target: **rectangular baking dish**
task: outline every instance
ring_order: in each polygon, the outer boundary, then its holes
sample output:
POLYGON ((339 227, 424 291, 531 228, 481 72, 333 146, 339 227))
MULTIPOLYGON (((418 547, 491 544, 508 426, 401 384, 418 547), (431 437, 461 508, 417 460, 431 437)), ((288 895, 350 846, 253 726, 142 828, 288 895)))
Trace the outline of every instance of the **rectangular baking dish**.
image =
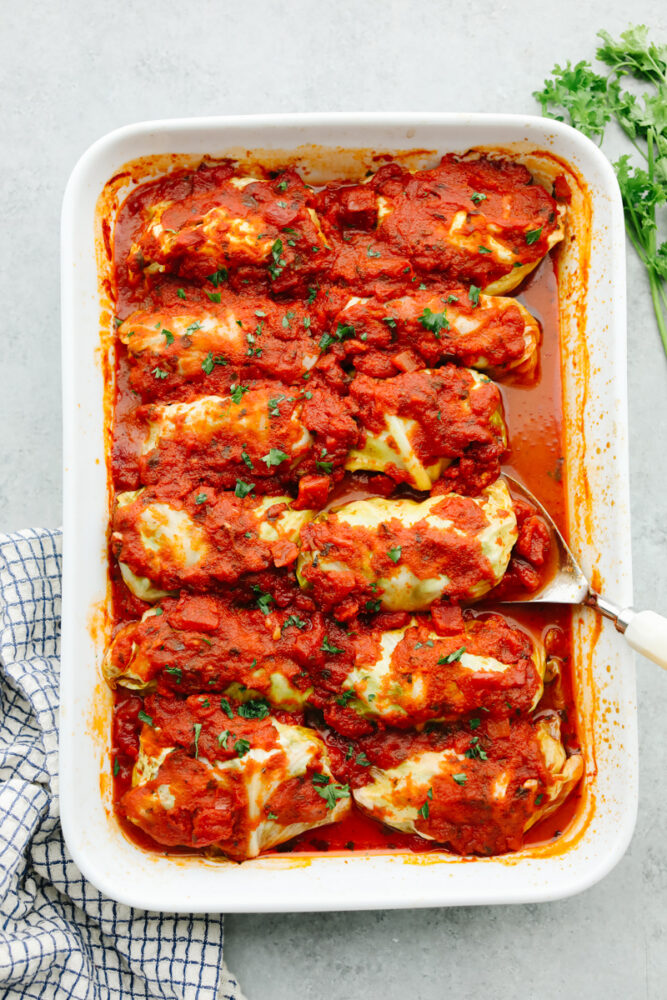
POLYGON ((637 739, 634 656, 610 623, 583 609, 574 616, 575 685, 586 768, 585 788, 575 819, 561 839, 500 858, 463 859, 447 854, 272 855, 239 864, 148 854, 124 837, 112 809, 109 746, 112 701, 99 669, 108 632, 106 545, 110 497, 105 459, 108 437, 105 385, 113 380, 112 315, 104 280, 113 241, 108 218, 135 183, 206 155, 239 155, 261 150, 264 160, 298 158, 315 179, 358 169, 365 151, 424 150, 424 162, 474 147, 491 147, 521 158, 534 170, 556 158, 577 188, 570 230, 561 257, 559 281, 570 539, 585 569, 610 598, 627 607, 632 599, 627 439, 624 228, 620 194, 610 165, 594 144, 566 125, 535 117, 503 115, 361 113, 290 115, 158 121, 130 126, 107 135, 87 150, 73 171, 65 194, 62 223, 62 290, 65 530, 60 738, 60 795, 62 823, 68 848, 83 874, 106 895, 134 907, 181 912, 326 910, 543 901, 578 893, 604 876, 622 857, 633 832, 637 802, 637 739))

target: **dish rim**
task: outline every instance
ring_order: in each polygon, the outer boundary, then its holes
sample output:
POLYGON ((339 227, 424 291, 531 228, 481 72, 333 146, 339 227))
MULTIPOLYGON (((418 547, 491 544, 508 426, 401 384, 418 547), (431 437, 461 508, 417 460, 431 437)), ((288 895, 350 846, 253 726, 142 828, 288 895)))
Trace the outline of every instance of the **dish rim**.
MULTIPOLYGON (((279 142, 280 149, 297 148, 315 130, 331 130, 331 146, 378 148, 378 140, 354 144, 335 140, 347 130, 444 130, 439 152, 462 147, 448 140, 449 134, 489 132, 486 142, 474 141, 468 145, 512 145, 522 133, 526 142, 540 148, 561 144, 574 150, 601 180, 594 197, 607 200, 609 276, 615 296, 609 324, 613 326, 615 416, 622 433, 627 424, 627 396, 625 380, 625 243, 620 195, 612 167, 595 144, 565 124, 533 116, 491 114, 375 113, 354 112, 263 115, 170 119, 137 123, 112 131, 92 144, 75 165, 65 193, 62 216, 62 294, 65 512, 60 742, 61 778, 61 819, 67 846, 83 874, 106 894, 128 905, 179 912, 314 910, 526 902, 560 898, 585 889, 604 876, 619 861, 631 840, 637 809, 637 748, 633 658, 609 625, 603 626, 603 647, 612 649, 626 675, 623 702, 627 767, 621 818, 602 852, 581 858, 580 871, 567 873, 560 854, 540 861, 553 862, 549 877, 531 879, 526 870, 534 859, 520 854, 499 859, 464 859, 426 855, 412 856, 400 869, 412 877, 397 877, 401 855, 314 856, 272 870, 272 856, 234 866, 170 860, 169 869, 180 888, 158 884, 164 867, 133 844, 131 849, 141 857, 141 878, 121 850, 129 879, 118 878, 118 866, 101 864, 96 845, 81 833, 81 794, 77 790, 77 747, 100 751, 95 742, 100 722, 90 704, 91 721, 84 733, 70 722, 77 702, 77 645, 86 631, 92 642, 89 605, 83 609, 77 581, 82 532, 76 487, 82 471, 77 460, 84 428, 81 423, 81 366, 90 373, 90 362, 77 359, 77 309, 91 308, 91 291, 77 266, 82 247, 94 234, 82 235, 85 211, 101 174, 107 182, 114 172, 105 168, 112 161, 117 171, 129 158, 120 152, 136 141, 150 147, 160 137, 171 144, 171 153, 187 133, 202 137, 218 135, 208 153, 225 146, 225 134, 263 132, 271 141, 284 130, 293 133, 293 143, 279 142), (196 872, 207 873, 218 894, 227 893, 224 902, 211 893, 196 872), (423 878, 438 863, 445 878, 423 878), (358 865, 383 875, 364 879, 358 865), (159 877, 146 882, 146 868, 159 877), (486 873, 486 877, 467 876, 466 871, 486 873)), ((631 603, 627 442, 621 432, 614 463, 617 485, 616 534, 622 549, 616 597, 627 605, 631 603)), ((92 308, 100 308, 95 285, 92 308)), ((99 491, 99 469, 91 491, 99 491)), ((135 155, 150 155, 157 150, 148 148, 135 155)), ((604 245, 590 252, 605 256, 604 245)), ((409 148, 423 148, 417 138, 409 148)), ((106 464, 102 462, 106 492, 106 464)))

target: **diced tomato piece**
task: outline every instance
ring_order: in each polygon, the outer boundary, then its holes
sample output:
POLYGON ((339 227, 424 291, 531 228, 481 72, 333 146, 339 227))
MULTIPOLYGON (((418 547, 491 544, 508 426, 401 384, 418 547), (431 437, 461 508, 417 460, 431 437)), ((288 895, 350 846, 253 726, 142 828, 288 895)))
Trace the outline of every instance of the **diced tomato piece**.
POLYGON ((400 370, 406 372, 416 371, 423 366, 411 352, 403 351, 393 356, 392 361, 395 367, 400 370))
POLYGON ((340 196, 340 220, 344 226, 367 231, 375 227, 377 219, 377 204, 375 192, 368 187, 362 185, 343 189, 340 196))
POLYGON ((557 201, 570 204, 572 197, 572 193, 569 185, 564 175, 560 174, 555 179, 553 187, 553 194, 557 201))
POLYGON ((304 475, 299 481, 298 494, 297 499, 293 502, 291 506, 293 510, 297 510, 312 509, 319 510, 325 505, 331 484, 330 477, 323 475, 304 475))
POLYGON ((293 542, 286 540, 276 542, 272 545, 271 550, 274 563, 276 567, 281 567, 286 566, 295 561, 298 555, 298 548, 293 542))
POLYGON ((509 719, 506 718, 502 719, 490 719, 487 724, 487 732, 490 738, 493 739, 506 738, 510 736, 510 724, 509 719))
POLYGON ((451 605, 440 602, 436 602, 431 607, 431 615, 434 627, 436 632, 441 635, 449 635, 459 633, 463 631, 464 623, 463 615, 460 607, 455 605, 451 605))
POLYGON ((535 567, 540 567, 544 565, 550 552, 551 540, 548 527, 540 517, 534 515, 527 518, 521 525, 518 538, 515 547, 515 552, 524 558, 535 567))
POLYGON ((175 609, 168 614, 170 624, 179 629, 189 629, 197 631, 213 632, 219 627, 219 615, 215 599, 207 596, 192 596, 182 595, 175 609))

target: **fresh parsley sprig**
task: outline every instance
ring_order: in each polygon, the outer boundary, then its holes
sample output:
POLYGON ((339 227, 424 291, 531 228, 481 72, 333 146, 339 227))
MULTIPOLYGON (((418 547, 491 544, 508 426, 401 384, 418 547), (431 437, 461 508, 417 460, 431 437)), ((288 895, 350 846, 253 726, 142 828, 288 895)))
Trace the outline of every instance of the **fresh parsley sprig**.
POLYGON ((543 90, 534 92, 545 116, 568 122, 589 137, 602 143, 607 125, 612 121, 617 122, 644 163, 637 166, 630 154, 624 154, 613 164, 622 194, 627 234, 647 272, 655 314, 664 349, 667 354, 667 240, 660 242, 659 232, 664 226, 667 201, 667 45, 650 42, 647 26, 631 24, 616 43, 606 31, 597 32, 602 44, 597 48, 596 58, 610 68, 606 76, 596 72, 589 62, 582 61, 573 66, 568 62, 565 67, 555 66, 551 78, 546 80, 543 90), (625 77, 650 84, 654 88, 638 97, 630 91, 622 89, 621 80, 625 77))

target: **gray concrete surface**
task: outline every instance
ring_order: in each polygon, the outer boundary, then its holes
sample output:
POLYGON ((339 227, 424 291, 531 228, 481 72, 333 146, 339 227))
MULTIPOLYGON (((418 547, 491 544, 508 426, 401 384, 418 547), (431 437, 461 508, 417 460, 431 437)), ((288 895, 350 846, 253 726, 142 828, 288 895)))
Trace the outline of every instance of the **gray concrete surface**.
MULTIPOLYGON (((0 197, 1 410, 0 529, 58 524, 61 516, 58 261, 59 211, 64 184, 80 152, 109 129, 137 120, 184 115, 305 110, 408 110, 535 111, 531 95, 556 61, 591 57, 598 27, 618 34, 629 18, 647 23, 667 38, 667 10, 663 0, 563 0, 556 4, 398 0, 245 2, 164 0, 158 4, 109 4, 94 0, 0 4, 0 100, 1 104, 0 197)), ((233 916, 227 919, 226 957, 251 1000, 403 998, 471 1000, 550 1000, 571 995, 589 1000, 667 997, 667 741, 663 722, 667 677, 643 661, 638 676, 641 737, 640 809, 636 835, 625 858, 603 882, 581 896, 554 904, 520 907, 275 916, 233 916)), ((632 253, 629 257, 629 364, 633 542, 636 604, 667 613, 667 473, 664 462, 667 427, 667 367, 652 316, 645 279, 632 253)))

